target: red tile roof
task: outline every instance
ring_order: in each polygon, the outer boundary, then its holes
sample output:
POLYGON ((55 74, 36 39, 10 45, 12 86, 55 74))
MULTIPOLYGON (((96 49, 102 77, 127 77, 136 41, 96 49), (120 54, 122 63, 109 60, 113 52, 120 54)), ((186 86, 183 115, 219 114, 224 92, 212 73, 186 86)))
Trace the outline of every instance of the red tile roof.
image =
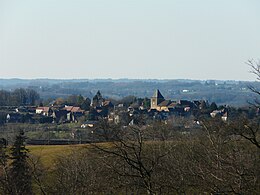
POLYGON ((84 112, 83 109, 82 111, 80 107, 69 106, 65 106, 64 110, 67 110, 69 112, 84 112))
POLYGON ((37 110, 42 110, 44 112, 48 112, 50 108, 51 107, 38 107, 37 110))

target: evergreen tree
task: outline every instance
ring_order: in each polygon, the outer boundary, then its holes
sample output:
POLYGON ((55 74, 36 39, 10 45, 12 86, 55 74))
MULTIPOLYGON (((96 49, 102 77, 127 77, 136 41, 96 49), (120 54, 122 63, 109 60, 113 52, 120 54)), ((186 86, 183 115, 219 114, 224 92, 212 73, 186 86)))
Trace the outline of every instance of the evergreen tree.
POLYGON ((145 97, 143 101, 143 104, 144 108, 148 109, 149 108, 151 103, 149 98, 145 97))
POLYGON ((202 110, 204 110, 208 108, 206 101, 203 100, 201 103, 200 108, 202 110))
POLYGON ((218 109, 217 104, 214 102, 212 102, 210 106, 210 110, 211 112, 218 109))
POLYGON ((8 176, 7 172, 8 168, 8 162, 7 164, 8 158, 7 151, 7 142, 4 138, 0 138, 0 174, 0 194, 9 194, 10 192, 10 186, 8 180, 8 176))
POLYGON ((75 105, 80 106, 83 104, 83 103, 85 99, 82 95, 78 95, 77 98, 77 104, 75 105))
POLYGON ((7 143, 6 139, 2 138, 0 138, 0 164, 2 165, 6 165, 7 163, 8 155, 6 153, 7 143))
POLYGON ((27 161, 28 155, 28 150, 25 146, 26 137, 25 136, 23 131, 21 130, 19 134, 16 138, 15 142, 11 149, 11 158, 12 160, 10 170, 10 176, 13 187, 12 190, 12 194, 23 195, 25 194, 28 195, 32 194, 32 180, 31 173, 29 165, 27 161))
POLYGON ((81 109, 88 111, 90 110, 91 99, 87 98, 82 102, 81 106, 80 104, 81 109))

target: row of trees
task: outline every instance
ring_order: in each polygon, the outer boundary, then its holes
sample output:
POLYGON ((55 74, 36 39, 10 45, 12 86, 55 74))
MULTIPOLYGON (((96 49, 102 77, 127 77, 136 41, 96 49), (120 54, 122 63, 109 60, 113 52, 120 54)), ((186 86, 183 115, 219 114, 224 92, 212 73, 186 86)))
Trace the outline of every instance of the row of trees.
POLYGON ((3 90, 0 90, 0 106, 16 106, 31 105, 35 105, 38 101, 40 98, 39 94, 35 91, 31 89, 27 89, 19 88, 21 89, 17 89, 11 92, 3 90))
MULTIPOLYGON (((58 98, 55 100, 55 104, 60 105, 72 105, 81 107, 81 109, 86 110, 90 110, 91 106, 89 105, 93 104, 92 107, 101 106, 103 101, 105 100, 105 98, 103 98, 101 93, 99 90, 96 95, 93 98, 92 103, 91 100, 91 99, 87 97, 86 98, 81 95, 70 95, 66 98, 58 98)), ((132 104, 143 105, 144 108, 149 108, 150 106, 150 99, 148 98, 138 98, 134 96, 127 96, 125 97, 117 100, 110 98, 106 99, 108 100, 112 102, 112 104, 116 105, 118 104, 122 104, 126 107, 130 106, 132 104)), ((47 105, 48 103, 53 100, 49 100, 45 102, 47 105)))
POLYGON ((71 95, 66 98, 58 98, 55 100, 55 104, 60 105, 70 105, 77 106, 84 110, 88 110, 90 109, 91 99, 87 97, 88 98, 85 98, 81 95, 71 95))

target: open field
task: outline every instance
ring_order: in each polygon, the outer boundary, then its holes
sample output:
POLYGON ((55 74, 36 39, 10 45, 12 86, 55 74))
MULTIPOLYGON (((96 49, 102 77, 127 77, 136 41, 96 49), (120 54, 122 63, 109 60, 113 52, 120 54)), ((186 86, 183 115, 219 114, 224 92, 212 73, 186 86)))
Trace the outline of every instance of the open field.
POLYGON ((32 155, 35 156, 40 157, 41 163, 47 168, 51 168, 52 166, 55 162, 56 157, 66 154, 69 154, 74 151, 80 150, 84 147, 85 149, 86 145, 38 145, 36 146, 27 146, 27 147, 32 155))
MULTIPOLYGON (((79 145, 27 145, 26 148, 29 149, 29 153, 34 156, 36 157, 40 157, 40 161, 45 168, 52 168, 55 162, 55 159, 59 157, 59 156, 68 155, 74 152, 78 152, 84 149, 89 148, 92 146, 89 144, 81 144, 79 145)), ((98 145, 109 146, 109 143, 105 142, 107 143, 98 143, 98 145)))

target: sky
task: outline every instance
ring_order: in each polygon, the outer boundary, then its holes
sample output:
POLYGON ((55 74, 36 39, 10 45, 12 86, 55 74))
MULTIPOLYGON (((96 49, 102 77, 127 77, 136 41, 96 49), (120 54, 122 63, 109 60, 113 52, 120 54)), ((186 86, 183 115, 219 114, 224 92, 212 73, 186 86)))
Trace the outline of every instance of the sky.
POLYGON ((226 80, 256 80, 255 76, 250 73, 250 68, 245 62, 251 59, 260 60, 260 0, 254 0, 21 0, 0 0, 0 78, 23 78, 27 79, 36 78, 77 79, 109 78, 162 79, 196 79, 205 80, 209 79, 226 80))

